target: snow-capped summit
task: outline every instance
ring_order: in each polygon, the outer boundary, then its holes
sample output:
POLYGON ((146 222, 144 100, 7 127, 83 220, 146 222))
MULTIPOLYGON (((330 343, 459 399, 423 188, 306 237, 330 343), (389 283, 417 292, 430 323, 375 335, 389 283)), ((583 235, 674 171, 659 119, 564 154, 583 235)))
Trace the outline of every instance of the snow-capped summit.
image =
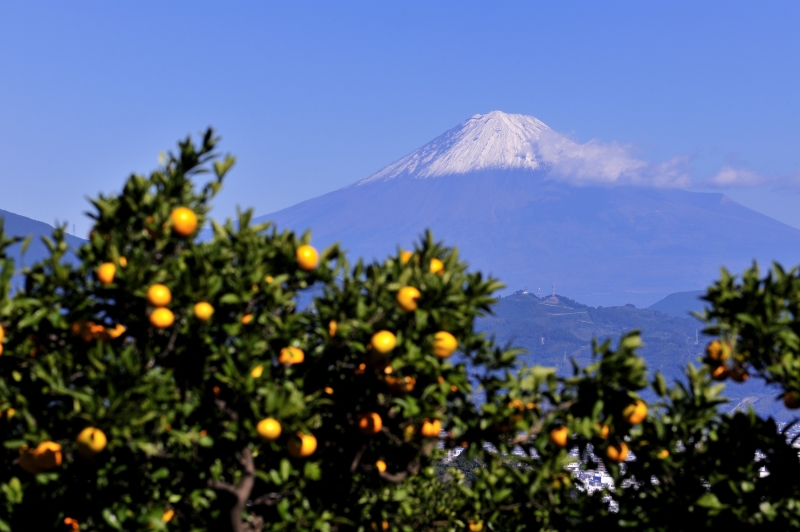
POLYGON ((360 181, 356 185, 388 180, 401 176, 426 178, 488 170, 509 169, 541 170, 544 163, 536 148, 542 136, 555 137, 566 143, 574 143, 534 117, 493 111, 486 114, 476 114, 469 119, 406 156, 360 181))

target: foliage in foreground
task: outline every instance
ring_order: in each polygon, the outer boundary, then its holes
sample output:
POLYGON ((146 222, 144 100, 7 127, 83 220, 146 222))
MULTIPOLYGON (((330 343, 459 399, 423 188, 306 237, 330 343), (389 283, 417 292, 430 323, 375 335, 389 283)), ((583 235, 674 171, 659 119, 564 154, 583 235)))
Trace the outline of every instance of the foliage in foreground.
POLYGON ((14 241, 0 235, 0 431, 0 530, 530 530, 579 530, 604 526, 656 531, 719 527, 787 529, 800 527, 800 467, 796 450, 774 423, 749 412, 720 415, 722 379, 761 378, 774 385, 788 408, 800 408, 800 273, 779 268, 762 279, 755 267, 740 280, 726 273, 707 293, 709 333, 720 337, 697 367, 687 366, 685 381, 670 385, 658 374, 648 380, 638 332, 624 335, 617 346, 594 344, 594 362, 563 379, 552 368, 519 366, 517 350, 500 347, 473 327, 476 318, 489 312, 499 282, 468 271, 455 252, 425 236, 414 249, 375 263, 349 265, 337 246, 318 253, 309 246, 309 236, 252 225, 247 211, 235 223, 213 224, 213 237, 201 242, 196 236, 234 159, 214 156, 215 139, 209 130, 198 146, 188 140, 151 176, 130 176, 120 195, 94 199, 94 230, 75 261, 67 261, 63 228, 48 241, 51 258, 24 271, 24 289, 10 293, 14 265, 5 252, 14 241), (589 496, 563 468, 573 460, 573 449, 589 469, 603 465, 614 479, 617 510, 611 511, 601 492, 589 496), (459 461, 475 469, 442 471, 442 457, 454 448, 464 448, 459 461), (647 407, 638 395, 649 386, 659 399, 647 407), (309 289, 317 294, 311 306, 299 308, 298 300, 309 289), (211 181, 197 193, 191 180, 208 173, 211 181))

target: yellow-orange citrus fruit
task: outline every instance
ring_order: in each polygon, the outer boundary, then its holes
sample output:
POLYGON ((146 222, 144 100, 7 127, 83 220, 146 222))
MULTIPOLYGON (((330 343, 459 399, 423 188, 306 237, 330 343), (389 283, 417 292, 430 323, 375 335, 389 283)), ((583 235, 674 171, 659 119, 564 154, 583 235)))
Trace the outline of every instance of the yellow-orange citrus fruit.
POLYGON ((282 431, 282 428, 278 420, 271 418, 265 418, 257 423, 257 432, 262 439, 266 441, 273 441, 279 437, 282 431))
POLYGON ((735 367, 729 371, 729 375, 733 381, 741 383, 746 381, 749 379, 749 375, 747 371, 739 367, 735 367))
POLYGON ((442 425, 440 420, 436 419, 427 419, 424 420, 421 428, 421 432, 422 436, 427 437, 438 437, 442 429, 442 425))
POLYGON ((376 531, 379 530, 386 531, 389 529, 389 525, 388 521, 384 520, 383 520, 380 525, 374 522, 371 523, 371 529, 376 531))
POLYGON ((5 412, 6 419, 9 420, 15 416, 16 410, 13 408, 8 408, 5 412))
POLYGON ((253 318, 254 317, 252 313, 248 313, 243 316, 242 315, 241 322, 243 325, 247 325, 252 322, 253 318))
POLYGON ((610 429, 608 425, 597 425, 597 428, 599 432, 599 437, 602 439, 607 439, 608 436, 610 432, 610 429))
POLYGON ((309 245, 302 245, 296 249, 296 256, 299 266, 302 270, 309 271, 314 269, 318 266, 319 256, 317 250, 313 247, 309 245))
POLYGON ((263 372, 263 367, 262 365, 258 365, 252 369, 249 375, 253 378, 260 378, 263 372))
POLYGON ((273 276, 269 275, 268 274, 265 278, 265 282, 269 284, 273 282, 274 280, 273 276))
POLYGON ((723 362, 730 358, 731 352, 730 346, 727 342, 723 343, 718 340, 712 340, 706 347, 706 353, 709 359, 719 362, 723 362))
POLYGON ((162 284, 155 284, 150 286, 147 292, 147 299, 150 304, 156 307, 165 307, 171 302, 172 298, 171 292, 169 288, 162 284))
POLYGON ((551 442, 560 447, 566 447, 568 439, 569 434, 567 426, 560 426, 552 430, 549 437, 551 442))
POLYGON ((100 429, 93 427, 87 427, 80 432, 76 438, 77 449, 79 454, 83 456, 92 456, 101 452, 107 446, 107 439, 105 434, 100 429))
POLYGON ((128 264, 127 259, 126 257, 122 256, 120 256, 119 259, 119 263, 122 268, 126 268, 128 264))
POLYGON ((377 460, 375 465, 376 465, 377 470, 382 473, 386 471, 387 469, 387 465, 385 461, 381 460, 377 460))
POLYGON ((647 406, 645 402, 641 400, 637 400, 636 402, 629 405, 623 410, 623 416, 629 424, 635 425, 641 423, 646 418, 647 412, 647 406))
POLYGON ((657 454, 657 458, 662 460, 668 458, 670 454, 668 450, 666 449, 661 449, 657 454))
POLYGON ((416 288, 412 286, 406 286, 399 290, 396 297, 398 304, 403 311, 412 311, 418 309, 418 300, 420 299, 421 295, 420 291, 416 288))
POLYGON ((379 353, 386 354, 393 350, 396 346, 397 341, 395 336, 391 331, 381 330, 373 335, 371 341, 372 348, 379 353))
POLYGON ((279 363, 284 364, 298 364, 304 362, 304 352, 300 349, 296 347, 290 346, 291 347, 282 348, 279 355, 279 363))
POLYGON ((482 532, 483 530, 483 522, 481 521, 469 521, 468 526, 470 532, 482 532))
POLYGON ((608 459, 614 462, 619 463, 625 461, 628 455, 629 450, 627 444, 624 442, 619 442, 621 443, 609 445, 606 451, 606 455, 608 459))
POLYGON ((332 387, 325 387, 324 390, 326 394, 331 395, 335 392, 334 391, 332 387))
POLYGON ((458 341, 451 333, 444 331, 440 331, 434 334, 433 351, 436 356, 442 358, 446 358, 452 355, 458 347, 458 341))
POLYGON ((38 470, 43 471, 56 468, 62 464, 62 447, 57 443, 50 441, 44 441, 38 445, 34 452, 34 464, 38 470))
POLYGON ((100 265, 97 269, 97 277, 99 281, 103 284, 111 284, 114 280, 116 272, 116 264, 109 262, 100 265))
POLYGON ((795 409, 800 408, 800 394, 794 391, 790 391, 785 393, 783 400, 785 406, 790 409, 795 409))
POLYGON ((124 334, 127 330, 125 326, 121 324, 117 324, 114 328, 108 329, 105 332, 110 339, 114 339, 118 338, 124 334))
POLYGON ((432 258, 430 264, 430 273, 434 273, 442 275, 444 270, 444 265, 442 261, 437 258, 432 258))
POLYGON ((206 322, 210 320, 215 310, 213 306, 207 302, 199 302, 194 305, 193 309, 193 313, 195 317, 201 321, 206 322))
POLYGON ((335 337, 338 328, 338 324, 335 320, 331 320, 329 323, 329 329, 328 327, 329 337, 332 337, 331 338, 335 337))
POLYGON ((70 517, 66 517, 63 521, 64 525, 70 526, 72 532, 79 532, 80 528, 79 526, 79 522, 77 520, 70 517))
POLYGON ((410 260, 414 253, 411 251, 403 251, 400 256, 402 264, 407 264, 410 260))
POLYGON ((0 343, 0 356, 2 355, 4 350, 3 345, 4 344, 0 343))
POLYGON ((0 326, 0 342, 2 342, 5 338, 5 331, 1 324, 0 326))
POLYGON ((366 435, 373 435, 379 433, 382 427, 382 420, 379 414, 372 412, 368 412, 360 417, 358 422, 359 430, 366 435))
POLYGON ((728 369, 725 365, 721 365, 712 369, 711 373, 711 377, 715 380, 720 381, 724 381, 728 376, 728 369))
POLYGON ((295 458, 307 457, 314 453, 317 447, 317 439, 312 435, 299 432, 290 439, 287 445, 287 449, 290 455, 295 458))
POLYGON ((400 378, 389 375, 384 378, 391 392, 398 393, 410 392, 415 388, 416 380, 413 376, 408 376, 400 378))
POLYGON ((172 326, 174 322, 174 314, 169 309, 161 307, 154 309, 150 316, 150 322, 154 327, 159 328, 166 328, 172 326))
POLYGON ((165 523, 169 522, 174 516, 175 512, 173 509, 168 509, 162 514, 161 520, 165 523))
POLYGON ((196 230, 198 223, 198 218, 194 211, 186 207, 178 207, 171 212, 170 216, 172 223, 172 228, 174 232, 182 236, 189 236, 196 230))

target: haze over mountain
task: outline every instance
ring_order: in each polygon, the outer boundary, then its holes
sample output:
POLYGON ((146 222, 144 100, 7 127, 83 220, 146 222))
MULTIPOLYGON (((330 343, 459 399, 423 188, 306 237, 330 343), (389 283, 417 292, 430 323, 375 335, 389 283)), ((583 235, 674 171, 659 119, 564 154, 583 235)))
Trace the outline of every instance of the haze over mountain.
POLYGON ((339 241, 352 257, 374 258, 396 252, 397 246, 408 248, 427 227, 432 229, 436 238, 456 246, 473 267, 497 275, 512 291, 524 287, 548 291, 553 280, 559 292, 590 305, 615 305, 629 303, 645 307, 674 292, 702 289, 718 276, 721 264, 738 273, 755 259, 766 262, 776 259, 789 266, 800 262, 800 231, 734 202, 722 194, 690 192, 679 188, 688 185, 688 178, 675 161, 657 165, 638 160, 617 144, 576 143, 533 117, 495 112, 474 116, 396 162, 347 187, 259 218, 296 231, 312 229, 314 242, 319 247, 339 241))

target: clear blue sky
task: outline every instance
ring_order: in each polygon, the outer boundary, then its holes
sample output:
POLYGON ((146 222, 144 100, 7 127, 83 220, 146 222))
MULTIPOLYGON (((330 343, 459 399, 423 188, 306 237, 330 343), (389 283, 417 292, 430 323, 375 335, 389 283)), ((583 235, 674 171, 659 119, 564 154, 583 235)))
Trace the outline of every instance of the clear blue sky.
POLYGON ((216 206, 215 217, 232 216, 237 205, 252 206, 261 215, 351 183, 395 160, 472 115, 496 109, 532 115, 581 142, 595 139, 635 145, 641 157, 656 162, 687 155, 696 180, 708 179, 726 165, 771 178, 773 185, 725 190, 732 198, 800 228, 800 2, 717 2, 239 2, 3 1, 0 7, 0 208, 51 223, 58 220, 76 223, 78 236, 88 232, 85 195, 117 190, 128 173, 153 170, 159 152, 172 147, 177 139, 213 124, 223 136, 223 149, 235 153, 240 160, 216 206))

